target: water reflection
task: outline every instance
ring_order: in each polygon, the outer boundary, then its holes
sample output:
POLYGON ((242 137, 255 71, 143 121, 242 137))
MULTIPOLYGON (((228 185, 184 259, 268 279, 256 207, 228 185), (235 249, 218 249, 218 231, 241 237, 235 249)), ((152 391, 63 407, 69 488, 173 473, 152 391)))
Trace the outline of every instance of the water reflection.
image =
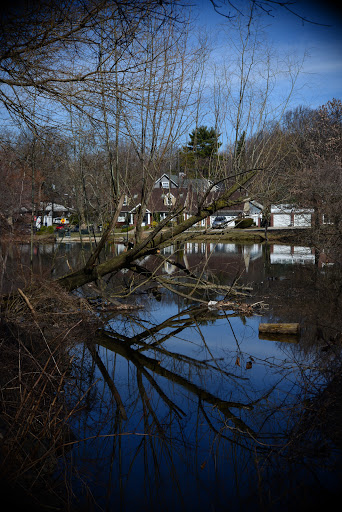
MULTIPOLYGON (((68 396, 79 412, 70 420, 75 438, 71 445, 69 481, 74 484, 75 502, 88 510, 199 510, 294 510, 315 504, 323 496, 325 502, 338 492, 338 476, 341 469, 341 418, 338 398, 341 394, 341 278, 336 267, 320 268, 311 249, 280 245, 198 244, 178 244, 139 262, 140 266, 157 278, 143 285, 131 270, 119 273, 105 283, 127 300, 129 291, 136 287, 134 298, 144 309, 119 314, 102 310, 104 325, 92 342, 75 348, 72 387, 68 396), (217 285, 228 286, 237 282, 252 287, 252 292, 234 299, 236 303, 265 301, 269 308, 250 316, 241 309, 209 310, 205 302, 213 297, 200 287, 194 292, 190 286, 195 275, 205 276, 217 285), (301 322, 301 337, 295 341, 259 339, 258 328, 260 321, 301 322), (159 286, 159 276, 178 285, 183 271, 187 272, 188 298, 159 286)), ((55 275, 61 275, 70 268, 77 268, 89 247, 76 244, 39 247, 34 264, 34 272, 49 272, 52 266, 55 275)), ((14 273, 18 259, 23 267, 28 262, 29 252, 3 248, 1 255, 7 269, 5 281, 18 280, 14 273)), ((107 246, 107 253, 114 254, 124 250, 123 244, 107 246)))
POLYGON ((270 260, 271 264, 309 264, 307 263, 315 264, 315 255, 314 250, 309 247, 296 246, 286 245, 275 245, 277 244, 271 246, 270 260))
MULTIPOLYGON (((244 316, 238 311, 213 311, 204 306, 179 307, 179 301, 157 303, 150 299, 148 306, 143 313, 112 318, 105 328, 83 354, 87 378, 80 387, 81 394, 91 386, 92 392, 86 411, 72 426, 79 439, 88 439, 92 441, 77 443, 73 453, 74 460, 91 490, 91 499, 109 511, 118 506, 120 510, 287 510, 314 504, 323 495, 327 501, 338 489, 338 472, 341 468, 340 448, 335 437, 327 432, 323 410, 332 398, 321 399, 334 378, 335 369, 339 374, 341 346, 336 344, 329 353, 324 352, 309 324, 302 320, 302 337, 292 344, 285 340, 267 340, 258 338, 258 323, 275 315, 273 309, 262 316, 244 316)), ((266 281, 279 292, 279 285, 289 288, 292 269, 287 275, 282 264, 278 266, 285 279, 266 281)), ((295 304, 291 314, 300 318, 302 313, 295 304)), ((341 329, 336 322, 334 328, 341 329)))
POLYGON ((335 469, 337 448, 315 430, 313 440, 304 426, 308 415, 314 410, 311 405, 315 388, 323 384, 325 375, 317 374, 314 353, 303 355, 299 345, 255 341, 259 319, 252 317, 241 320, 236 313, 219 311, 213 312, 203 307, 191 307, 159 323, 153 322, 154 316, 121 318, 111 322, 111 326, 99 334, 94 344, 88 345, 88 364, 82 363, 87 375, 80 392, 92 385, 92 399, 87 406, 88 412, 72 424, 79 439, 90 439, 86 444, 77 444, 73 456, 83 477, 88 474, 92 498, 109 511, 120 502, 120 510, 176 510, 226 510, 228 500, 230 510, 259 509, 258 500, 262 500, 267 508, 279 507, 278 496, 273 490, 273 485, 277 486, 277 471, 281 469, 288 495, 285 510, 292 498, 301 501, 300 488, 304 481, 308 490, 317 478, 322 479, 320 464, 324 459, 325 471, 335 469), (307 472, 302 450, 314 465, 307 472), (312 443, 325 449, 318 457, 312 443), (303 448, 308 442, 312 456, 303 448), (298 436, 300 431, 301 439, 299 458, 298 436), (303 475, 298 487, 298 472, 303 475))
MULTIPOLYGON (((229 243, 186 243, 173 245, 162 249, 161 254, 166 258, 161 270, 169 275, 173 274, 178 268, 172 264, 172 258, 176 258, 179 263, 180 260, 187 269, 205 263, 208 269, 218 273, 223 270, 227 271, 227 264, 233 272, 253 273, 254 268, 263 263, 265 248, 262 244, 251 244, 245 245, 229 243)), ((63 275, 71 270, 76 270, 89 256, 92 246, 88 243, 78 243, 70 241, 38 245, 34 247, 33 274, 51 274, 55 277, 63 275)), ((17 279, 22 283, 30 267, 30 255, 31 249, 29 244, 0 244, 0 257, 2 265, 2 286, 11 287, 11 282, 17 279)), ((315 256, 313 248, 274 244, 269 247, 269 258, 270 264, 315 264, 315 256)), ((103 258, 113 255, 118 255, 126 250, 125 244, 121 242, 107 245, 103 258)), ((319 257, 320 267, 332 264, 323 252, 319 257)), ((150 256, 139 263, 145 263, 150 259, 155 262, 150 256)))

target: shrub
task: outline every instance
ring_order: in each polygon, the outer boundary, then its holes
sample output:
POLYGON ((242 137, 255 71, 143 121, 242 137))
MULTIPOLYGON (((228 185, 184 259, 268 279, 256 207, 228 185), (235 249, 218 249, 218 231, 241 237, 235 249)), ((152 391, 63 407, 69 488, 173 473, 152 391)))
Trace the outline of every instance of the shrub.
POLYGON ((127 226, 123 226, 121 230, 121 232, 127 232, 132 230, 133 228, 134 230, 134 226, 129 226, 125 225, 127 226))
POLYGON ((41 228, 37 231, 37 235, 52 234, 54 233, 54 227, 52 226, 41 226, 41 228))
POLYGON ((253 219, 249 218, 243 218, 245 219, 241 219, 235 220, 235 228, 244 229, 252 226, 254 223, 253 219))

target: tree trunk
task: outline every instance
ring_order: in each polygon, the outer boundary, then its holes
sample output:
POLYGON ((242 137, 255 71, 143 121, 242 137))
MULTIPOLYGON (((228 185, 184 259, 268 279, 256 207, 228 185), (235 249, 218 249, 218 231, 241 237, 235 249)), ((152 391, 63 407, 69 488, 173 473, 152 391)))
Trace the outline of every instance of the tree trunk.
POLYGON ((69 292, 85 284, 100 278, 108 274, 130 266, 133 261, 157 250, 160 246, 169 245, 179 235, 198 222, 212 215, 218 210, 235 204, 241 202, 241 199, 232 201, 230 198, 241 186, 246 184, 257 173, 256 169, 246 173, 239 183, 235 184, 217 200, 216 200, 209 205, 205 206, 194 215, 163 233, 159 225, 150 236, 143 240, 132 249, 126 252, 112 258, 100 264, 95 265, 90 268, 86 266, 61 278, 58 279, 59 284, 69 292))

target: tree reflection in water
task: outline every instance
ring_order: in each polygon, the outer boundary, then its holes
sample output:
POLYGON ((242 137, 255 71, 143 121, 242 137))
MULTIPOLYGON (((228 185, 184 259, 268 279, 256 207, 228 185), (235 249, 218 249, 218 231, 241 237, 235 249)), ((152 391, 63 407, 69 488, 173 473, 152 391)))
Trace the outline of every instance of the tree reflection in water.
MULTIPOLYGON (((91 387, 76 423, 72 425, 78 439, 72 452, 75 465, 88 491, 86 509, 97 504, 107 510, 220 510, 288 510, 289 505, 317 502, 329 488, 331 497, 337 483, 331 475, 340 462, 338 448, 322 430, 323 421, 322 406, 327 410, 330 398, 317 402, 331 369, 314 351, 302 351, 299 343, 271 342, 257 339, 259 317, 239 318, 239 313, 231 311, 210 311, 204 306, 192 306, 159 323, 153 323, 150 315, 131 315, 114 319, 83 352, 83 381, 78 383, 81 394, 91 387), (324 471, 329 473, 329 481, 324 481, 324 471)), ((337 365, 340 351, 339 347, 328 356, 337 365)))
MULTIPOLYGON (((233 244, 200 244, 196 247, 187 244, 177 252, 163 254, 162 267, 156 254, 140 264, 155 275, 154 288, 147 293, 137 280, 132 284, 129 272, 111 277, 109 284, 122 290, 122 297, 134 287, 141 293, 137 300, 146 308, 134 313, 112 316, 102 313, 105 327, 91 343, 75 348, 72 388, 66 391, 72 406, 77 405, 79 415, 69 418, 75 438, 69 445, 66 483, 80 508, 84 510, 222 511, 249 510, 303 510, 321 503, 324 508, 338 495, 341 471, 342 427, 341 338, 342 280, 338 266, 319 266, 319 260, 310 249, 287 246, 240 246, 233 244), (228 287, 239 278, 242 286, 252 286, 251 302, 265 301, 270 309, 253 316, 244 316, 241 311, 211 311, 204 305, 188 305, 165 288, 156 288, 160 277, 170 289, 181 283, 182 293, 191 292, 191 299, 206 301, 214 298, 199 286, 194 293, 194 277, 189 273, 181 278, 174 263, 181 264, 187 269, 200 269, 199 275, 212 279, 220 294, 220 286, 228 287), (282 341, 258 339, 258 326, 259 322, 301 322, 301 338, 282 341)), ((80 255, 78 246, 58 246, 56 253, 40 247, 34 269, 37 273, 50 270, 52 255, 58 276, 66 271, 66 258, 75 269, 80 255)), ((17 256, 9 251, 2 260, 7 267, 5 290, 14 278, 8 270, 15 266, 17 256)), ((24 265, 26 252, 22 250, 21 257, 24 265)))

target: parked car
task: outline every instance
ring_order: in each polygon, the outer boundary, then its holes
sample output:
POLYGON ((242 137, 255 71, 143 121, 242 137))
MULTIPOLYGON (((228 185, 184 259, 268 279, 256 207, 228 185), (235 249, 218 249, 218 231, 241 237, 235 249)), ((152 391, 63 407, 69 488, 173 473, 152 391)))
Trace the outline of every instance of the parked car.
POLYGON ((53 219, 53 224, 69 224, 69 220, 64 217, 58 217, 53 219), (64 219, 64 222, 62 222, 62 219, 64 219))
POLYGON ((223 216, 219 216, 215 218, 212 224, 212 228, 214 229, 218 229, 226 227, 228 223, 228 220, 223 216))

